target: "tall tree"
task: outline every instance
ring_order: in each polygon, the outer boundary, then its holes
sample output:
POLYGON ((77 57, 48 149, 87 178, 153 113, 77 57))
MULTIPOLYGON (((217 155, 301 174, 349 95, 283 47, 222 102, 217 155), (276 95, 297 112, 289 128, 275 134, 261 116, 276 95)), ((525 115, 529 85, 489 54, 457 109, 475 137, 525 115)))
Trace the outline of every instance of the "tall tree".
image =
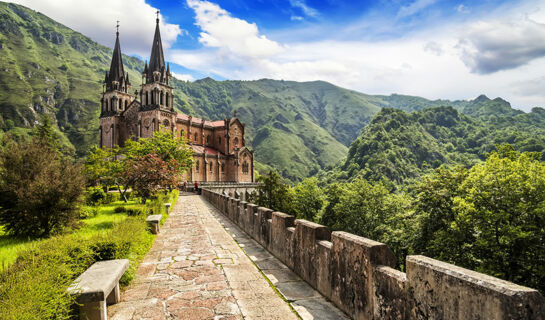
POLYGON ((9 234, 39 237, 48 236, 73 222, 77 217, 84 186, 84 179, 81 173, 81 167, 73 162, 70 158, 63 156, 44 135, 37 135, 29 140, 17 142, 8 137, 3 139, 3 146, 0 156, 0 222, 9 234))

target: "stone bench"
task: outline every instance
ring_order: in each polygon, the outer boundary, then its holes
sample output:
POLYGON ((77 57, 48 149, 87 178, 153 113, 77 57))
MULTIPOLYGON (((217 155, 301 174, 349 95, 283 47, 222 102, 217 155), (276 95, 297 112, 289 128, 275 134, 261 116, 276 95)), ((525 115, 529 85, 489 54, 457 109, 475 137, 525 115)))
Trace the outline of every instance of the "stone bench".
POLYGON ((159 232, 159 224, 162 218, 162 215, 158 214, 159 215, 151 215, 146 218, 146 221, 150 229, 153 234, 158 234, 159 232))
POLYGON ((76 279, 68 289, 69 293, 77 296, 77 301, 79 305, 79 311, 80 319, 97 320, 107 320, 107 313, 106 304, 111 305, 120 301, 119 281, 122 276, 129 266, 129 259, 119 259, 117 260, 112 260, 96 262, 91 266, 76 279))

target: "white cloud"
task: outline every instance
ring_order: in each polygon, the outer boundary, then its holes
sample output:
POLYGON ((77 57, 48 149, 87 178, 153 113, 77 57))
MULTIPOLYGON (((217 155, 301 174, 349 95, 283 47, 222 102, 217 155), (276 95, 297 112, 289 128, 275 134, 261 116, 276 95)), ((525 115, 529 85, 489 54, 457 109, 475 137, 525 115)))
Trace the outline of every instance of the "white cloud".
POLYGON ((178 79, 178 80, 189 81, 193 81, 195 80, 193 76, 189 74, 180 74, 172 72, 171 71, 172 76, 178 79))
MULTIPOLYGON (((91 1, 71 0, 10 0, 13 2, 21 4, 40 12, 106 46, 113 47, 115 40, 115 29, 116 21, 120 20, 120 40, 123 53, 140 55, 145 58, 151 54, 151 46, 155 27, 156 9, 149 5, 143 0, 95 0, 91 1)), ((162 39, 165 49, 169 48, 183 32, 178 25, 165 23, 165 19, 160 16, 161 20, 160 26, 162 39)))
POLYGON ((512 69, 524 65, 533 60, 541 57, 545 57, 545 25, 526 18, 515 22, 509 21, 481 21, 470 25, 462 36, 459 47, 462 51, 462 58, 464 62, 473 72, 477 73, 486 74, 508 69, 512 69))
POLYGON ((293 16, 293 14, 290 18, 290 20, 295 21, 300 21, 304 20, 304 18, 300 16, 293 16))
POLYGON ((422 10, 435 3, 437 1, 435 0, 417 0, 407 6, 403 6, 399 9, 397 17, 405 17, 413 15, 418 12, 422 10))
POLYGON ((290 0, 290 5, 295 8, 299 8, 306 16, 312 17, 316 17, 320 14, 319 13, 316 9, 309 7, 304 0, 290 0))
POLYGON ((461 4, 457 6, 456 9, 457 12, 465 14, 469 14, 470 13, 470 9, 466 6, 463 4, 461 4))
MULTIPOLYGON (((477 39, 468 37, 476 23, 444 24, 440 27, 393 40, 368 42, 362 41, 321 40, 310 42, 301 41, 284 44, 270 40, 260 33, 256 25, 234 17, 217 5, 202 1, 189 0, 196 14, 197 25, 207 34, 202 40, 204 48, 195 50, 171 50, 170 59, 188 68, 224 78, 248 80, 266 78, 304 81, 325 80, 340 86, 372 94, 385 94, 396 93, 421 96, 433 99, 467 99, 483 94, 493 97, 500 96, 512 102, 513 106, 528 110, 534 106, 545 104, 545 90, 537 90, 542 80, 527 83, 528 79, 542 79, 545 68, 545 59, 528 59, 524 65, 500 72, 486 74, 472 73, 460 55, 460 39, 477 39), (265 46, 270 46, 272 50, 255 50, 248 39, 264 39, 265 46), (521 89, 526 85, 533 87, 532 95, 521 89)), ((483 39, 496 39, 495 30, 484 28, 481 35, 483 39)), ((545 12, 537 13, 532 6, 532 20, 545 21, 545 12)), ((521 16, 504 17, 503 21, 521 21, 521 16)), ((524 40, 518 47, 519 52, 524 52, 523 47, 533 43, 524 40)), ((505 39, 514 47, 518 42, 505 39)), ((483 23, 493 23, 498 20, 483 20, 483 23)), ((498 48, 506 48, 503 43, 498 48)))
POLYGON ((283 51, 283 48, 276 42, 269 39, 263 35, 260 35, 257 27, 255 23, 248 23, 247 21, 233 17, 226 11, 215 4, 207 1, 195 0, 187 0, 188 6, 194 10, 196 15, 196 25, 200 27, 202 31, 199 40, 205 47, 214 47, 226 50, 231 53, 249 58, 260 58, 273 55, 283 51))

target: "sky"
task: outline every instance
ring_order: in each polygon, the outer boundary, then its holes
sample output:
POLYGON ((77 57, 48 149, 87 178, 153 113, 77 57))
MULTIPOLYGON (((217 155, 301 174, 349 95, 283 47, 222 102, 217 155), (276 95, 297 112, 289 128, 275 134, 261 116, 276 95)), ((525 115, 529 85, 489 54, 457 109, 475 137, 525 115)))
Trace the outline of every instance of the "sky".
POLYGON ((419 96, 431 99, 472 99, 483 93, 491 98, 501 97, 512 103, 513 107, 528 111, 537 106, 545 107, 545 0, 404 0, 353 1, 349 0, 139 0, 14 0, 19 3, 41 12, 104 45, 114 47, 116 20, 120 21, 120 40, 123 53, 149 59, 157 9, 160 11, 160 25, 166 60, 170 62, 175 78, 192 81, 201 78, 252 80, 264 78, 303 81, 325 80, 339 86, 369 94, 402 94, 419 96))

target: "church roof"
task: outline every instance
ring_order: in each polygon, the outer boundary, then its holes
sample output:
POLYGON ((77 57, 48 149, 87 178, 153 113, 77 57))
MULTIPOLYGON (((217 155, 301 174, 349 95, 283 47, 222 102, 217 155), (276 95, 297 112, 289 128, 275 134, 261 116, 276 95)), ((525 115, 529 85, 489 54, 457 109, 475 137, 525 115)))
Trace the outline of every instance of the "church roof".
POLYGON ((217 155, 218 153, 220 154, 222 153, 217 150, 209 147, 196 145, 190 145, 194 152, 200 154, 206 152, 207 155, 217 155))
MULTIPOLYGON (((204 126, 215 127, 221 127, 225 126, 225 121, 223 120, 211 121, 205 120, 198 118, 193 117, 192 119, 192 123, 196 125, 201 125, 204 120, 204 126)), ((189 121, 189 116, 184 114, 179 113, 178 115, 177 113, 177 118, 182 120, 189 121)))
POLYGON ((165 70, 165 63, 159 26, 159 18, 156 21, 156 27, 152 46, 152 50, 148 68, 147 69, 147 77, 149 82, 153 82, 153 73, 156 71, 160 72, 162 75, 165 70))
POLYGON ((111 84, 112 81, 116 81, 120 83, 125 81, 125 76, 120 46, 119 37, 119 32, 116 32, 116 40, 113 53, 110 69, 107 79, 108 79, 107 84, 111 84))

